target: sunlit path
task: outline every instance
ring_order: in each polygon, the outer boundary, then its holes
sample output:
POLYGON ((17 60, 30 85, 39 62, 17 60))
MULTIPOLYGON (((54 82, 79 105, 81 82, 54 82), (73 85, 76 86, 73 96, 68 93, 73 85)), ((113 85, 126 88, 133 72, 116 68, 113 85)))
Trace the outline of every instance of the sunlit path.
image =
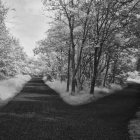
POLYGON ((71 139, 78 140, 125 140, 129 139, 127 127, 129 119, 133 117, 136 111, 138 104, 139 99, 137 95, 140 92, 129 89, 115 95, 110 96, 93 103, 87 105, 77 106, 71 106, 64 103, 54 91, 44 84, 41 78, 34 78, 29 82, 27 83, 21 93, 17 96, 8 104, 0 110, 0 139, 3 140, 69 140, 71 139))

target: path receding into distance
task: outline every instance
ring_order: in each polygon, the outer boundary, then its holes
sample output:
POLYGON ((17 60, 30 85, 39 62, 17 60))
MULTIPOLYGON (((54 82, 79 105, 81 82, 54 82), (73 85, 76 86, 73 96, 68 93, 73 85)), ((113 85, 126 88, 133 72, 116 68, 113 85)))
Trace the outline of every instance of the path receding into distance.
POLYGON ((62 101, 57 93, 44 84, 41 78, 34 78, 28 82, 20 93, 12 100, 6 105, 0 109, 0 140, 129 140, 129 136, 127 128, 128 122, 130 119, 134 117, 136 110, 139 105, 139 98, 138 94, 140 94, 139 89, 134 90, 130 88, 131 89, 126 89, 118 93, 101 99, 96 102, 91 103, 86 105, 78 106, 71 106, 67 104, 62 101))

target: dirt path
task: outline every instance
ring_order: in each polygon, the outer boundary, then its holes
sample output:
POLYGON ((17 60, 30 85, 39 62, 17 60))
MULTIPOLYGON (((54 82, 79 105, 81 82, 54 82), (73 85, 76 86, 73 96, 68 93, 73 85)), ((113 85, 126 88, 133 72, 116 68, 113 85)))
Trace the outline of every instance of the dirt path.
POLYGON ((128 122, 134 115, 138 106, 139 98, 138 94, 140 94, 138 88, 137 90, 127 89, 105 98, 101 99, 95 103, 91 103, 86 105, 78 106, 71 106, 63 102, 59 97, 54 91, 44 84, 42 80, 38 78, 35 78, 28 82, 25 86, 21 93, 17 96, 10 102, 4 107, 0 109, 0 140, 129 140, 129 137, 127 128, 128 122))

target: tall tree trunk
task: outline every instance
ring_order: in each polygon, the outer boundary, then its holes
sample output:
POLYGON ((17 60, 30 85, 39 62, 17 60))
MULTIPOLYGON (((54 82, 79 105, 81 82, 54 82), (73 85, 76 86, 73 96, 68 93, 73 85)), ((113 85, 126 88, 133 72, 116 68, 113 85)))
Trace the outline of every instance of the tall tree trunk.
POLYGON ((118 60, 114 60, 113 70, 112 75, 112 83, 115 83, 116 69, 117 61, 118 60))
POLYGON ((91 85, 90 94, 94 94, 94 89, 97 77, 97 68, 94 68, 94 74, 92 78, 91 85))
POLYGON ((71 94, 73 95, 75 92, 75 47, 72 47, 72 56, 71 54, 72 58, 72 62, 71 60, 72 64, 72 85, 71 94))
POLYGON ((91 81, 91 83, 90 94, 94 94, 94 89, 96 81, 97 76, 98 64, 98 57, 97 59, 98 48, 95 48, 95 52, 94 63, 94 70, 93 75, 91 81))
POLYGON ((60 61, 61 65, 60 63, 61 67, 60 65, 61 69, 60 68, 61 72, 60 70, 60 76, 61 82, 61 84, 63 80, 62 73, 63 65, 62 52, 62 47, 61 50, 61 54, 60 58, 61 56, 60 61))
POLYGON ((70 54, 71 49, 70 51, 70 47, 69 45, 68 58, 68 66, 67 79, 67 92, 69 92, 70 79, 70 62, 71 58, 70 60, 71 52, 70 54))
POLYGON ((90 62, 89 75, 90 73, 89 78, 92 79, 93 67, 92 59, 92 55, 90 51, 90 62))
POLYGON ((110 62, 110 56, 108 56, 107 63, 106 71, 105 74, 103 82, 103 86, 104 88, 106 84, 106 80, 109 68, 110 62))
MULTIPOLYGON (((73 95, 75 92, 75 79, 76 81, 75 76, 76 76, 75 67, 75 50, 74 35, 73 31, 74 29, 74 23, 75 19, 73 15, 71 18, 71 23, 69 27, 70 28, 70 32, 71 46, 71 60, 72 74, 72 81, 71 94, 73 95)), ((73 6, 73 0, 71 1, 72 3, 72 8, 73 6)))

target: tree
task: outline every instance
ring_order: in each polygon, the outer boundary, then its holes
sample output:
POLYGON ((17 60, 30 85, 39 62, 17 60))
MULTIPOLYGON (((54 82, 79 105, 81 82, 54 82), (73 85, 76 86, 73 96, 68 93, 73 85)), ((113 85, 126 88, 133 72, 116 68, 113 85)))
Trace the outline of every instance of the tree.
POLYGON ((0 0, 0 74, 2 74, 9 77, 10 76, 14 76, 15 74, 24 73, 24 68, 26 64, 26 60, 27 56, 23 50, 23 49, 20 45, 19 41, 10 35, 8 30, 7 29, 5 24, 5 20, 8 10, 8 8, 5 8, 5 7, 0 0))
MULTIPOLYGON (((75 83, 76 77, 81 61, 82 53, 84 45, 86 41, 86 37, 88 30, 88 21, 91 19, 87 16, 89 16, 91 7, 92 0, 89 2, 87 7, 83 7, 83 4, 87 4, 87 3, 79 1, 80 2, 76 1, 70 0, 72 1, 64 1, 60 0, 56 1, 50 1, 50 5, 53 7, 51 8, 57 10, 59 14, 59 17, 57 17, 58 21, 62 24, 63 23, 65 23, 65 26, 67 26, 69 31, 70 44, 71 48, 71 54, 70 58, 71 62, 71 66, 72 72, 71 71, 72 79, 72 93, 76 92, 75 91, 75 83), (77 35, 80 37, 78 38, 77 39, 80 44, 81 44, 79 54, 77 54, 76 49, 76 45, 78 45, 74 42, 76 41, 75 36, 77 35), (81 26, 80 20, 81 21, 83 22, 81 26), (79 58, 76 61, 75 57, 79 58), (80 13, 83 13, 83 15, 82 17, 80 13), (79 30, 82 29, 82 31, 79 30)), ((46 1, 44 1, 44 4, 46 4, 46 1)))
MULTIPOLYGON (((75 81, 77 81, 79 89, 82 89, 82 85, 86 80, 90 85, 90 93, 93 94, 95 85, 99 85, 101 84, 105 86, 112 82, 113 83, 117 82, 124 76, 121 76, 129 70, 132 70, 134 67, 130 60, 135 54, 138 47, 138 38, 139 34, 138 30, 138 20, 137 18, 140 13, 138 9, 140 5, 138 0, 113 0, 115 1, 107 0, 90 0, 84 1, 80 0, 52 0, 50 1, 44 0, 43 3, 49 10, 56 12, 55 17, 53 24, 54 25, 49 32, 48 36, 46 40, 42 41, 42 53, 49 52, 49 48, 61 56, 61 62, 66 59, 65 53, 68 54, 67 63, 67 70, 68 76, 71 80, 71 93, 74 94, 75 90, 75 81), (64 55, 60 55, 62 51, 64 55), (125 61, 129 62, 130 66, 125 61), (130 27, 134 25, 133 28, 130 27), (126 68, 127 70, 122 70, 126 68), (136 28, 135 30, 132 29, 136 28)), ((69 79, 67 88, 68 90, 69 84, 69 79)))

